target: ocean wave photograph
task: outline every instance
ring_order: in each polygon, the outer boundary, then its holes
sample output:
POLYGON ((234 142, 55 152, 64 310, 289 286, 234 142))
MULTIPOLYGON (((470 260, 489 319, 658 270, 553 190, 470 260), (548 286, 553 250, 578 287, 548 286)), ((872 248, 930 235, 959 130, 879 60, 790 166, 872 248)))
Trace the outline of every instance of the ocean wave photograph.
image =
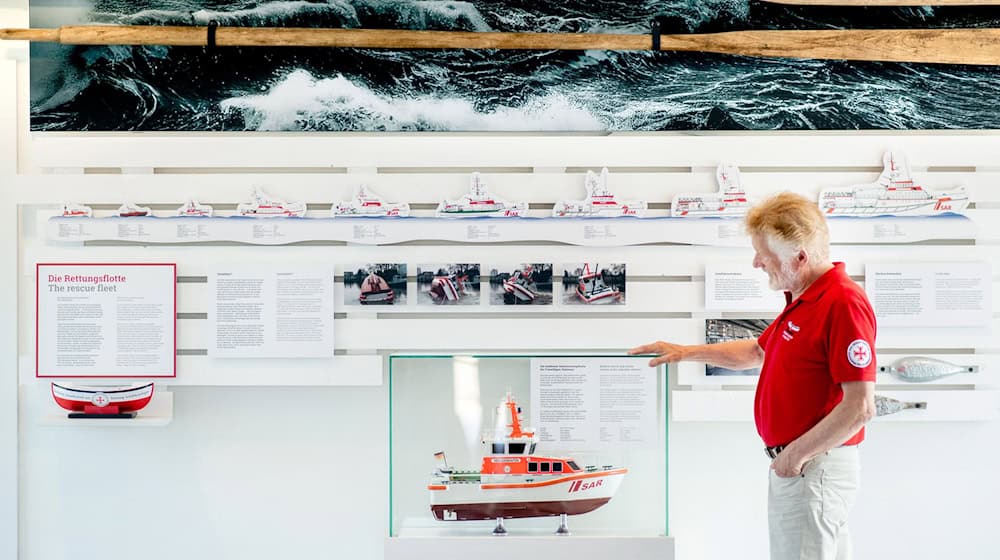
MULTIPOLYGON (((1000 72, 996 67, 761 58, 688 52, 535 50, 404 50, 302 47, 219 47, 210 52, 200 47, 154 46, 71 46, 31 43, 31 127, 33 131, 573 131, 956 129, 1000 129, 1000 114, 992 108, 1000 90, 1000 72)), ((1000 27, 1000 9, 941 7, 889 8, 829 8, 788 6, 751 0, 569 0, 564 2, 412 0, 232 1, 210 0, 30 0, 31 27, 53 27, 70 24, 180 26, 297 27, 560 33, 649 33, 651 21, 659 21, 664 33, 703 33, 755 29, 1000 27)))

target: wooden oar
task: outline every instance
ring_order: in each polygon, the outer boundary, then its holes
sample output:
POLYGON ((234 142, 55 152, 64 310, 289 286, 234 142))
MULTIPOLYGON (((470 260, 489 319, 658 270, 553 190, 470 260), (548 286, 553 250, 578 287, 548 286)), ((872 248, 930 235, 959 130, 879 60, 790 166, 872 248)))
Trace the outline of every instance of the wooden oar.
MULTIPOLYGON (((961 64, 1000 65, 1000 29, 905 29, 901 30, 788 30, 741 31, 703 34, 661 35, 659 50, 704 52, 762 57, 961 64)), ((651 50, 653 43, 650 35, 626 34, 467 32, 357 29, 281 28, 219 27, 214 32, 216 46, 280 46, 414 49, 618 50, 651 50)), ((77 45, 161 45, 208 46, 209 27, 131 26, 65 26, 57 29, 0 29, 0 39, 43 41, 77 45)))
POLYGON ((867 7, 902 7, 925 6, 991 6, 1000 5, 1000 0, 760 0, 769 3, 791 5, 867 7))

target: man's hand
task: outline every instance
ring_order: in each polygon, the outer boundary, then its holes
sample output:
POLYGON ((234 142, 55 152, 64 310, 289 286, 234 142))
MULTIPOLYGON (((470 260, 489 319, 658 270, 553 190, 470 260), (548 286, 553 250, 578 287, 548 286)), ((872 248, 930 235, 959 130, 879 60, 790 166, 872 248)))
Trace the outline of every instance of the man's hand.
POLYGON ((773 460, 771 467, 775 472, 776 475, 782 478, 793 478, 801 475, 804 465, 808 462, 803 458, 798 456, 793 452, 786 448, 773 460))
POLYGON ((659 355, 648 363, 651 368, 661 364, 677 362, 684 359, 686 346, 660 341, 652 343, 636 347, 629 350, 628 354, 632 355, 639 354, 655 354, 659 355))

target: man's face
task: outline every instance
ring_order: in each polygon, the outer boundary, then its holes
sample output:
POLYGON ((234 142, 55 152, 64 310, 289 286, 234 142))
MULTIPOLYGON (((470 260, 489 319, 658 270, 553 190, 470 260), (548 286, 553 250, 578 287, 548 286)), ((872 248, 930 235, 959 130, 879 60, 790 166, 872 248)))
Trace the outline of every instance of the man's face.
POLYGON ((768 276, 771 290, 795 292, 800 283, 798 276, 798 263, 794 257, 784 260, 772 250, 764 235, 751 235, 752 244, 755 251, 753 262, 754 268, 761 268, 768 276))

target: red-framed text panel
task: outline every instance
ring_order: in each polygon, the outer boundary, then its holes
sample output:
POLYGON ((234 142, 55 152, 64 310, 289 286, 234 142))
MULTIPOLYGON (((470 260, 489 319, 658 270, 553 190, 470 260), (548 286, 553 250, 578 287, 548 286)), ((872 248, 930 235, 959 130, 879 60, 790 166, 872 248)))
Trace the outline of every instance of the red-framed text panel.
POLYGON ((36 268, 36 337, 35 351, 36 377, 97 378, 176 377, 176 263, 37 263, 36 268))

